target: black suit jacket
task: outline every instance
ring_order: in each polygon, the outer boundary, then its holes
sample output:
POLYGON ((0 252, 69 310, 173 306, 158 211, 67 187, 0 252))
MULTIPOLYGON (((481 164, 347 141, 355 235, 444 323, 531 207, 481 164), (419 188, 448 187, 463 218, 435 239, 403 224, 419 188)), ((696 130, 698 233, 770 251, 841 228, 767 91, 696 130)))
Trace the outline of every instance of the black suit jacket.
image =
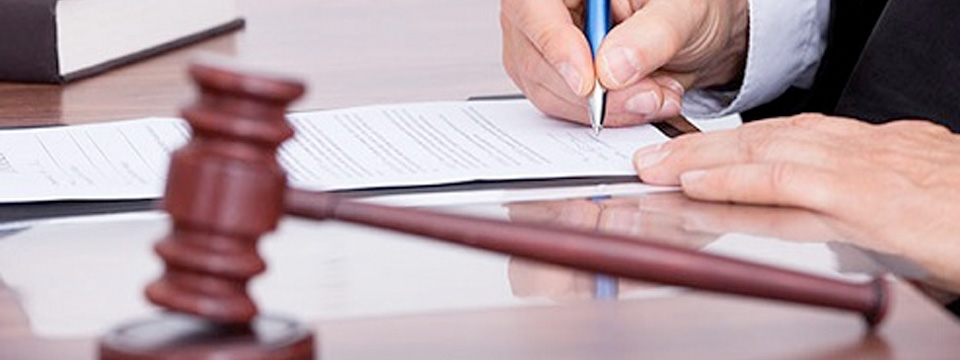
POLYGON ((955 132, 960 132, 960 0, 833 0, 827 47, 812 88, 808 90, 792 88, 782 96, 769 103, 744 113, 744 119, 749 120, 807 112, 816 112, 853 117, 876 123, 906 118, 919 118, 931 120, 948 126, 955 132))

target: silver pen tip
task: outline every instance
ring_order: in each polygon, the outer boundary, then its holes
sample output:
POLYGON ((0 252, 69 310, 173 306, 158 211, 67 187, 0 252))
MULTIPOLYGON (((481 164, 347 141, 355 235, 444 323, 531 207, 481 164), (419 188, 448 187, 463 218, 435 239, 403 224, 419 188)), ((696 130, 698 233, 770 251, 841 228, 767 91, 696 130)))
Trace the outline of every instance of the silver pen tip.
POLYGON ((589 116, 592 129, 593 128, 595 135, 598 135, 603 128, 605 112, 605 89, 600 85, 599 81, 597 81, 593 90, 589 96, 588 100, 589 116))

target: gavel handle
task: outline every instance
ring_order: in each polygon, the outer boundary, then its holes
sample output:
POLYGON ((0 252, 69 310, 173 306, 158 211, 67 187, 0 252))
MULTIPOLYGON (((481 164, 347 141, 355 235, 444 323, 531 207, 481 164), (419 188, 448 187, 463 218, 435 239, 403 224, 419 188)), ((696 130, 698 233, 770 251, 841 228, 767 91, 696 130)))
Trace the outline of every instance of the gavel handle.
POLYGON ((861 312, 869 329, 874 329, 883 319, 889 302, 886 282, 880 277, 864 283, 850 283, 653 242, 613 235, 571 230, 446 214, 417 209, 399 208, 346 200, 334 194, 287 189, 285 209, 289 215, 320 220, 333 219, 414 234, 463 245, 616 276, 664 284, 676 285, 721 293, 735 294, 861 312))

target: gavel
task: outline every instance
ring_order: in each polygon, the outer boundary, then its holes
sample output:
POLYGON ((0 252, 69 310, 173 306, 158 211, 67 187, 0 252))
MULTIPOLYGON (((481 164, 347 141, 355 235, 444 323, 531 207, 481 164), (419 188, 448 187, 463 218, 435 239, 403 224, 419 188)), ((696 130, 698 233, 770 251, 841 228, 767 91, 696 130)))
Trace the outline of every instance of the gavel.
POLYGON ((266 268, 255 247, 260 237, 276 227, 283 214, 318 220, 338 220, 402 232, 447 242, 626 278, 711 291, 859 312, 869 330, 882 322, 890 299, 885 280, 878 277, 863 283, 845 282, 635 238, 448 214, 419 209, 390 207, 351 200, 333 193, 301 190, 288 186, 284 172, 276 157, 279 145, 294 134, 285 117, 288 105, 305 93, 305 85, 294 79, 243 71, 213 62, 196 62, 188 69, 199 90, 199 98, 181 112, 192 128, 191 140, 172 155, 162 208, 170 214, 173 230, 154 247, 166 266, 162 276, 146 288, 147 299, 174 314, 120 327, 100 340, 101 359, 307 359, 315 357, 313 333, 294 321, 261 315, 247 291, 247 282, 266 268))

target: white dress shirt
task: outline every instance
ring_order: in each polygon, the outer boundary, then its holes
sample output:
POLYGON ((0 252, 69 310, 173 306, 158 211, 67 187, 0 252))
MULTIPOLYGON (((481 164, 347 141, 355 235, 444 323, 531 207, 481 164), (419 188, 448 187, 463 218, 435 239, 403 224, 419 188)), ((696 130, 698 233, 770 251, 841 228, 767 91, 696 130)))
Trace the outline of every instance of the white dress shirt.
POLYGON ((830 0, 749 0, 749 37, 745 71, 741 88, 731 91, 691 90, 686 93, 683 100, 683 113, 689 117, 704 118, 718 117, 740 112, 773 100, 792 86, 806 88, 811 86, 826 45, 826 36, 829 20, 830 0))

